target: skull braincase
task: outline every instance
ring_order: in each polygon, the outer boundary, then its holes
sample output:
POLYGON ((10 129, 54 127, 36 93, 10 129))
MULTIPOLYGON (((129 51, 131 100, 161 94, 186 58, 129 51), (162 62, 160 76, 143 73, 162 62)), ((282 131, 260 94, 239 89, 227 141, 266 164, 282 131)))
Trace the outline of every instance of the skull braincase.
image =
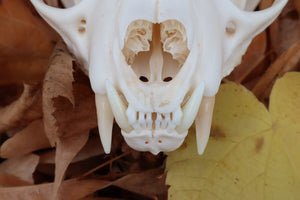
POLYGON ((41 15, 62 37, 70 50, 81 63, 85 72, 89 75, 92 87, 95 93, 100 136, 105 152, 109 154, 112 136, 112 126, 114 118, 121 129, 125 140, 132 148, 142 151, 149 151, 156 154, 162 151, 172 151, 179 147, 184 140, 191 125, 195 120, 198 149, 198 153, 202 154, 208 141, 215 95, 218 90, 222 78, 230 73, 236 65, 240 63, 241 59, 252 39, 269 25, 279 14, 288 0, 276 0, 271 7, 265 10, 256 12, 248 12, 257 6, 260 0, 171 0, 111 0, 107 1, 101 0, 63 1, 67 5, 75 5, 66 9, 60 9, 47 6, 40 0, 30 0, 41 15))

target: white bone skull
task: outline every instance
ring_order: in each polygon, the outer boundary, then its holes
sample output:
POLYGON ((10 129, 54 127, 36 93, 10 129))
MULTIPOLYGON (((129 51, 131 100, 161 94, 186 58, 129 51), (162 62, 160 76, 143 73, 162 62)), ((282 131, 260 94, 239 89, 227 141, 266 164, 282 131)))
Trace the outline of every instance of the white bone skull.
POLYGON ((195 120, 198 153, 202 154, 206 146, 209 136, 214 102, 214 97, 218 90, 222 78, 230 73, 236 65, 240 63, 241 59, 252 39, 269 25, 279 14, 288 0, 276 0, 270 8, 257 12, 250 12, 257 4, 259 0, 82 0, 72 7, 65 9, 60 9, 47 6, 40 0, 30 0, 41 15, 62 37, 70 50, 82 64, 90 79, 92 88, 96 95, 96 103, 100 136, 105 152, 110 153, 113 120, 115 119, 121 129, 126 142, 134 149, 141 151, 149 151, 156 155, 162 151, 172 151, 179 147, 184 140, 191 125, 195 120))

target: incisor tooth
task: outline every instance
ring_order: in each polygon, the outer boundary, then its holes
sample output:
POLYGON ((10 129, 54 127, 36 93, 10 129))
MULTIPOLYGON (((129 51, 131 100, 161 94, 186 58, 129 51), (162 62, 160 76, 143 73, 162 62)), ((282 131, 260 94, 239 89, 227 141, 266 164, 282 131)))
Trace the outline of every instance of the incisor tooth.
POLYGON ((104 151, 106 154, 110 153, 111 148, 112 134, 113 120, 114 118, 113 113, 110 106, 108 98, 106 95, 95 94, 96 110, 97 110, 98 128, 100 136, 100 137, 104 151))
POLYGON ((124 132, 128 133, 133 130, 132 126, 129 123, 126 114, 126 107, 122 100, 121 100, 119 95, 116 90, 109 81, 110 80, 106 80, 105 85, 106 83, 106 90, 109 102, 116 121, 120 127, 124 132))
POLYGON ((215 100, 215 96, 210 97, 206 97, 204 96, 200 106, 199 111, 197 115, 195 121, 196 131, 196 135, 198 154, 202 155, 205 149, 209 139, 210 132, 212 119, 213 111, 215 100))
POLYGON ((183 116, 180 125, 179 124, 176 128, 176 131, 179 133, 183 133, 188 130, 194 121, 199 109, 203 94, 205 86, 205 83, 202 81, 194 91, 192 95, 188 101, 183 108, 183 116))

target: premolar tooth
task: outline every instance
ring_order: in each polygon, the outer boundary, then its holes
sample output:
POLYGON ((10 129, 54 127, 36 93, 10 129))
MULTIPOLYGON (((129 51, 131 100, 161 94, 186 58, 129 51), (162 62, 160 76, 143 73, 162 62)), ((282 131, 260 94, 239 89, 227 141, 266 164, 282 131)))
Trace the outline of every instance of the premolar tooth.
POLYGON ((96 110, 97 110, 98 128, 100 136, 100 137, 104 151, 106 154, 110 153, 111 148, 112 134, 113 120, 114 118, 108 98, 106 95, 95 94, 96 110))
POLYGON ((202 155, 205 149, 209 139, 210 132, 214 106, 215 100, 215 96, 211 97, 206 97, 204 96, 200 106, 199 111, 197 115, 195 121, 196 131, 196 135, 198 154, 202 155))
POLYGON ((118 124, 122 130, 128 133, 133 130, 132 129, 132 128, 128 121, 126 114, 126 107, 122 100, 121 100, 119 95, 116 90, 109 81, 110 80, 106 80, 106 90, 109 102, 111 106, 112 111, 116 120, 118 124))
POLYGON ((185 105, 183 109, 183 116, 180 125, 179 124, 176 128, 176 130, 178 133, 182 133, 188 130, 194 121, 199 109, 203 94, 205 86, 204 82, 202 81, 194 91, 191 97, 187 103, 185 105))

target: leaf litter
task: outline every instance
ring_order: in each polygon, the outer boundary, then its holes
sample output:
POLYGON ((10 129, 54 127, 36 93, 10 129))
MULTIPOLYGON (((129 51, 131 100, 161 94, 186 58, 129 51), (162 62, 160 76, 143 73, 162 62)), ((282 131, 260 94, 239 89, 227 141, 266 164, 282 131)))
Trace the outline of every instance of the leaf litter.
MULTIPOLYGON (((149 153, 137 152, 129 148, 121 136, 119 127, 115 124, 113 129, 112 154, 105 155, 99 139, 94 98, 88 79, 68 51, 57 35, 38 15, 28 0, 1 0, 0 7, 0 106, 0 155, 2 159, 0 166, 0 194, 1 200, 29 199, 38 200, 44 199, 87 200, 137 199, 142 200, 155 199, 167 199, 168 186, 164 183, 166 175, 170 176, 173 171, 165 171, 166 156, 162 153, 155 157, 149 153)), ((255 38, 243 59, 243 61, 224 82, 232 81, 242 84, 252 91, 264 105, 270 105, 270 113, 283 113, 276 118, 281 127, 290 125, 286 121, 290 116, 294 116, 297 112, 284 113, 279 110, 272 111, 271 105, 290 101, 282 96, 274 97, 269 103, 269 97, 275 81, 289 71, 300 71, 299 62, 299 15, 300 9, 298 1, 290 0, 287 6, 272 26, 255 38)), ((264 153, 269 139, 265 133, 254 138, 254 152, 260 155, 264 153)), ((221 126, 213 126, 210 142, 215 140, 220 142, 227 139, 227 130, 223 130, 221 126)), ((289 137, 294 138, 293 143, 288 143, 292 153, 289 162, 296 161, 295 135, 286 134, 281 136, 285 142, 290 141, 289 137)), ((199 171, 200 168, 213 169, 212 165, 196 166, 191 164, 192 171, 199 171)), ((220 183, 209 182, 208 187, 213 185, 217 192, 225 187, 220 183)), ((262 0, 259 8, 263 9, 271 5, 272 0, 262 0)), ((221 146, 211 145, 207 148, 222 153, 221 146)), ((182 154, 186 159, 200 156, 187 152, 182 154)), ((186 187, 192 188, 191 183, 183 178, 179 180, 186 187)), ((53 6, 61 6, 61 2, 57 0, 46 1, 53 6)), ((171 186, 168 193, 172 194, 177 185, 168 182, 171 186)), ((240 184, 244 178, 232 179, 232 181, 240 184)), ((245 116, 244 122, 237 126, 246 126, 245 121, 249 120, 249 116, 245 116)), ((224 147, 229 148, 233 141, 226 142, 224 147)), ((173 157, 168 157, 166 162, 171 163, 173 157)), ((209 159, 217 160, 221 157, 217 156, 209 159)), ((220 165, 230 167, 221 161, 220 165)), ((221 117, 216 112, 214 118, 221 117)), ((197 187, 206 190, 210 190, 201 186, 197 187)), ((181 148, 193 148, 189 145, 181 148)), ((273 172, 269 175, 276 178, 273 172)), ((288 184, 283 181, 284 185, 288 188, 288 184)), ((239 151, 247 149, 247 145, 239 151)), ((249 129, 254 129, 248 123, 249 129)), ((281 105, 276 108, 285 107, 281 105)))

